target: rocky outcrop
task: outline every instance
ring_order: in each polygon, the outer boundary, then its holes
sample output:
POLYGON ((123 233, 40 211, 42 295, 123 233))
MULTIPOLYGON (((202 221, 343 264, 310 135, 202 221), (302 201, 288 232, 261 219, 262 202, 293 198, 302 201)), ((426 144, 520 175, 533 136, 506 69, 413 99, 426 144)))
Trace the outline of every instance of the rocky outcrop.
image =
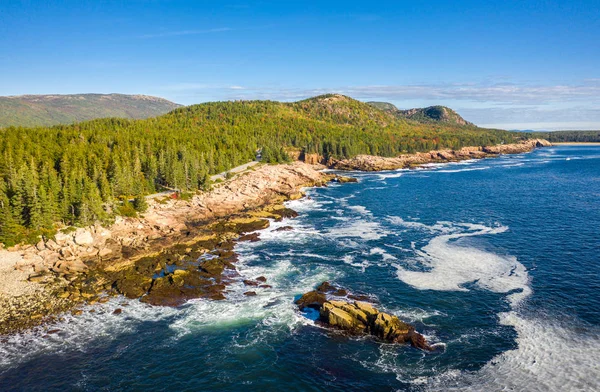
POLYGON ((412 167, 429 163, 448 162, 497 156, 501 154, 512 154, 528 152, 538 147, 544 147, 552 145, 547 141, 542 139, 531 139, 517 143, 483 147, 464 147, 458 150, 438 150, 425 153, 406 154, 395 157, 385 157, 365 155, 359 155, 354 158, 334 161, 329 164, 331 168, 342 170, 350 170, 373 171, 392 170, 412 167))
POLYGON ((353 177, 340 176, 338 175, 331 181, 339 183, 357 183, 358 181, 358 179, 353 177))
POLYGON ((369 302, 358 300, 352 301, 346 290, 337 288, 325 282, 316 289, 304 294, 296 302, 300 309, 312 308, 319 311, 319 322, 330 327, 344 331, 351 334, 370 335, 382 341, 392 343, 409 343, 415 347, 424 350, 431 351, 432 347, 427 343, 425 338, 415 330, 413 326, 402 321, 396 316, 378 310, 369 302), (345 299, 338 299, 343 295, 345 299))

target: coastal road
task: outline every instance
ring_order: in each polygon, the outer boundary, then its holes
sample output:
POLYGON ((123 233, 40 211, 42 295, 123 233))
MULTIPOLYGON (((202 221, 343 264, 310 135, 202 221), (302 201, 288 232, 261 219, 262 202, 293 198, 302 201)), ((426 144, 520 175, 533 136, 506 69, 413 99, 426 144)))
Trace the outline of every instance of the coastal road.
MULTIPOLYGON (((214 175, 210 177, 211 181, 222 180, 223 182, 226 178, 227 173, 237 174, 246 170, 249 168, 254 166, 259 163, 258 159, 253 161, 249 162, 231 169, 227 171, 214 175)), ((165 197, 170 195, 175 192, 175 190, 164 191, 146 196, 147 199, 151 199, 159 197, 165 197)))
POLYGON ((215 181, 219 179, 223 180, 227 179, 226 178, 227 173, 231 173, 234 174, 239 173, 259 163, 259 161, 255 160, 242 165, 236 167, 224 172, 214 175, 210 177, 211 181, 215 181))

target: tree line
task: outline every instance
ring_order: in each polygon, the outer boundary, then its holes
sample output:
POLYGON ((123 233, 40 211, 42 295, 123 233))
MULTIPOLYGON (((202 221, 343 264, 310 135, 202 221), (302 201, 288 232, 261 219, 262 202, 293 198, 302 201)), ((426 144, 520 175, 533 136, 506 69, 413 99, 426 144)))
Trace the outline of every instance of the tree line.
POLYGON ((536 132, 536 135, 547 140, 551 142, 600 142, 600 131, 554 131, 552 132, 536 132))

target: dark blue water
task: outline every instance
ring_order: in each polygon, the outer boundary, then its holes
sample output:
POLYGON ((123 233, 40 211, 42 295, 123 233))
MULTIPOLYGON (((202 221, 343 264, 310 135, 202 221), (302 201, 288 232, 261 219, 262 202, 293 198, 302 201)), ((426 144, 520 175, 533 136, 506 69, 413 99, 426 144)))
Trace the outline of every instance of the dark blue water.
POLYGON ((226 301, 193 301, 180 309, 156 308, 121 298, 94 308, 96 312, 68 318, 54 327, 62 332, 44 337, 39 331, 13 337, 0 349, 0 390, 146 390, 255 390, 259 391, 352 390, 600 390, 600 147, 552 147, 525 154, 471 162, 433 166, 418 170, 356 175, 361 182, 310 190, 310 198, 289 203, 301 217, 276 224, 261 234, 262 242, 239 244, 241 278, 266 277, 273 288, 260 291, 257 297, 245 297, 243 283, 233 285, 226 301), (317 327, 294 308, 293 298, 327 279, 354 292, 372 295, 381 308, 415 324, 439 350, 428 354, 407 346, 381 344, 370 339, 351 339, 317 327), (293 225, 291 232, 272 231, 283 225, 293 225), (116 307, 124 308, 121 315, 111 314, 116 307))

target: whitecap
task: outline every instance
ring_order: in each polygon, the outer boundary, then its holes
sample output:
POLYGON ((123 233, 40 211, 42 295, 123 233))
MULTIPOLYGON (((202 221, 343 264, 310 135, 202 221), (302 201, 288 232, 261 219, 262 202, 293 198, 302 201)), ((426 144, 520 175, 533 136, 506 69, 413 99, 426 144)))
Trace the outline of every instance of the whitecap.
POLYGON ((410 170, 408 169, 398 169, 398 170, 386 172, 382 172, 378 173, 377 174, 378 179, 383 180, 393 178, 398 178, 404 175, 406 171, 410 170))
POLYGON ((396 260, 398 259, 387 252, 384 249, 377 247, 374 248, 370 249, 369 254, 372 255, 377 255, 381 256, 382 260, 385 261, 391 261, 396 260))
POLYGON ((380 224, 376 222, 363 219, 356 219, 344 224, 336 226, 328 230, 329 235, 334 238, 360 238, 364 240, 377 240, 384 237, 389 234, 386 230, 384 230, 380 224))
POLYGON ((490 169, 490 167, 485 166, 483 167, 476 167, 460 169, 449 169, 433 171, 436 173, 456 173, 473 171, 477 171, 490 169))
POLYGON ((361 262, 357 262, 353 261, 355 260, 354 256, 350 255, 351 254, 347 254, 342 257, 342 261, 346 264, 351 265, 349 266, 360 268, 364 273, 366 269, 366 268, 370 266, 371 264, 366 260, 362 260, 361 262))
POLYGON ((370 211, 365 207, 360 205, 356 205, 354 206, 349 206, 348 208, 351 210, 358 212, 359 214, 366 215, 370 214, 370 211))

